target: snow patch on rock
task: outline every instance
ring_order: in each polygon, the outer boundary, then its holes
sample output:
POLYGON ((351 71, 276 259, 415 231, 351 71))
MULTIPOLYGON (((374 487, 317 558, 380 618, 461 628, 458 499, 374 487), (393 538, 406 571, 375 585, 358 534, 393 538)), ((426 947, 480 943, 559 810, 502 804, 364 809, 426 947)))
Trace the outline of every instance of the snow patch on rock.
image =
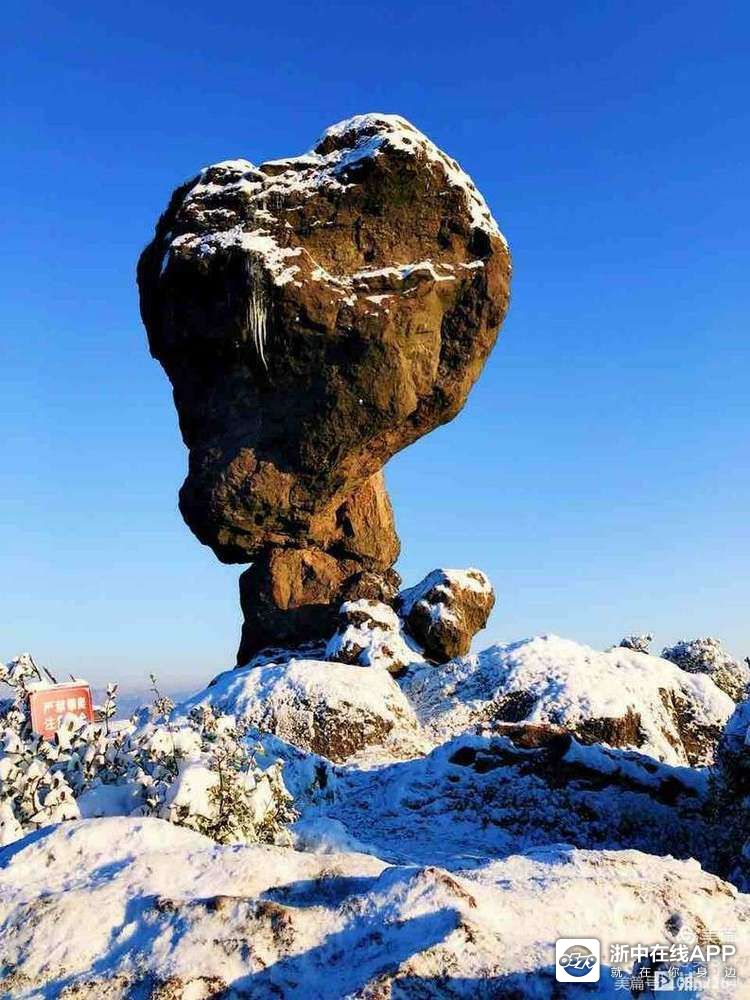
POLYGON ((396 613, 390 606, 378 601, 361 599, 343 603, 339 613, 339 628, 326 646, 325 656, 328 660, 372 667, 381 667, 392 673, 397 673, 411 664, 424 663, 424 657, 414 641, 404 634, 401 621, 396 613))
MULTIPOLYGON (((273 283, 280 286, 298 279, 302 258, 307 260, 312 277, 340 287, 343 296, 354 302, 353 292, 370 291, 370 279, 386 278, 402 290, 423 277, 435 282, 456 280, 449 265, 435 265, 431 260, 402 263, 397 267, 333 276, 313 260, 304 248, 283 246, 271 232, 273 217, 267 208, 292 196, 306 200, 319 189, 342 189, 349 185, 348 172, 364 160, 378 157, 386 148, 425 161, 444 176, 448 186, 458 188, 463 195, 472 226, 507 243, 480 192, 456 161, 446 155, 415 127, 399 116, 374 113, 356 116, 329 127, 313 149, 299 156, 266 162, 259 167, 244 159, 227 160, 205 167, 184 194, 184 212, 197 223, 195 232, 184 232, 175 237, 169 232, 162 263, 162 274, 172 257, 188 256, 207 257, 234 248, 244 251, 250 260, 260 260, 273 283), (218 195, 234 194, 254 210, 254 219, 259 225, 249 230, 246 224, 236 222, 232 213, 213 207, 218 195), (207 231, 203 223, 208 219, 214 224, 207 231)), ((463 267, 482 267, 484 261, 476 259, 463 267)), ((262 315, 255 318, 258 331, 262 323, 262 315)))

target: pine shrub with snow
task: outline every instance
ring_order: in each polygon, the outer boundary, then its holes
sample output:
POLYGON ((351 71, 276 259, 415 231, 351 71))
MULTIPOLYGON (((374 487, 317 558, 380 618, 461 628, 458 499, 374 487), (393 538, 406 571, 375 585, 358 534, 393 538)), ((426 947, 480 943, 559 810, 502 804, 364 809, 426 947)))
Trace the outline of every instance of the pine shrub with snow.
POLYGON ((709 675, 717 686, 731 697, 734 701, 739 702, 747 695, 750 682, 750 669, 730 656, 723 646, 720 640, 712 637, 704 637, 691 640, 683 640, 670 647, 665 647, 662 651, 662 657, 672 662, 685 671, 691 673, 701 673, 709 675))
POLYGON ((647 634, 633 634, 625 636, 618 644, 620 648, 624 648, 649 655, 651 642, 653 641, 653 635, 649 633, 647 634))
POLYGON ((294 818, 290 797, 284 785, 279 761, 263 769, 256 762, 251 740, 231 716, 220 715, 203 705, 186 718, 171 720, 172 702, 160 695, 154 684, 155 701, 150 718, 112 725, 116 710, 116 686, 109 685, 101 722, 90 724, 66 715, 52 741, 32 733, 26 707, 29 689, 43 681, 31 657, 20 657, 0 669, 0 682, 10 685, 15 697, 0 704, 0 844, 7 844, 37 828, 81 816, 81 804, 93 795, 100 801, 127 802, 128 815, 153 815, 204 834, 221 843, 289 842, 286 824, 294 818))

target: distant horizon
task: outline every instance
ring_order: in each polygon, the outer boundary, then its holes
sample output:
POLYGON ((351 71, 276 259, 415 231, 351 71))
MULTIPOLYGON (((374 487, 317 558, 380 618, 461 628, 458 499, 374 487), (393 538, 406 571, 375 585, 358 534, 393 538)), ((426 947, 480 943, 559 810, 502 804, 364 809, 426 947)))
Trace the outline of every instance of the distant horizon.
MULTIPOLYGON (((90 682, 95 699, 102 701, 107 684, 117 683, 118 717, 128 716, 131 710, 123 708, 121 702, 130 705, 151 703, 153 696, 153 686, 148 669, 141 678, 134 672, 124 681, 119 681, 116 675, 106 676, 98 672, 90 675, 72 675, 73 679, 90 682)), ((208 668, 204 675, 197 671, 188 677, 166 674, 156 675, 157 687, 161 693, 173 699, 190 696, 207 685, 221 673, 237 668, 234 663, 208 668)), ((560 638, 573 641, 596 652, 604 652, 618 647, 621 640, 635 633, 626 631, 614 641, 600 648, 571 636, 556 636, 555 632, 488 641, 485 637, 489 629, 477 633, 468 657, 480 653, 494 646, 508 646, 520 644, 536 638, 560 638)), ((683 637, 671 637, 661 643, 655 636, 650 646, 650 655, 661 658, 662 651, 684 638, 696 639, 705 637, 686 633, 683 637)), ((747 656, 729 648, 725 645, 726 651, 739 661, 744 661, 747 656)), ((65 683, 71 675, 55 675, 59 683, 65 683)), ((0 683, 0 699, 10 694, 9 687, 3 695, 4 688, 0 683)), ((40 666, 52 669, 54 665, 40 662, 40 666)), ((14 657, 4 657, 5 662, 14 657)))
POLYGON ((460 31, 447 31, 441 5, 382 5, 327 18, 301 5, 291 20, 271 10, 210 10, 189 0, 179 13, 138 1, 124 9, 59 8, 36 1, 12 5, 6 19, 5 156, 2 378, 6 433, 0 473, 0 541, 5 588, 0 606, 0 661, 26 650, 57 672, 134 686, 153 672, 166 687, 197 688, 234 663, 241 619, 237 582, 242 566, 224 566, 192 536, 176 509, 187 460, 166 378, 148 350, 138 311, 134 265, 173 189, 207 164, 238 156, 257 162, 307 150, 328 124, 374 109, 403 115, 460 162, 481 190, 510 244, 515 265, 510 312, 490 361, 459 417, 396 456, 385 468, 403 551, 397 567, 408 587, 436 567, 479 567, 489 575, 498 597, 494 613, 473 648, 550 632, 603 650, 630 632, 654 632, 653 652, 680 639, 716 635, 739 660, 750 653, 748 558, 750 494, 746 243, 750 212, 746 195, 750 137, 745 43, 750 12, 718 3, 707 24, 704 5, 588 7, 465 4, 460 31))

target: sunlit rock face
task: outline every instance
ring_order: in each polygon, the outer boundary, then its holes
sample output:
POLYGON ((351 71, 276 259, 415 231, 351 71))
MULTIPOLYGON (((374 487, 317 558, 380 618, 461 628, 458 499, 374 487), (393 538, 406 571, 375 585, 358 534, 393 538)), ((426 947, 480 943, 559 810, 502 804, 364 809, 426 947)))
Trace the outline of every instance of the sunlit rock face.
MULTIPOLYGON (((273 548, 297 548, 347 562, 336 590, 340 595, 353 574, 388 571, 399 552, 392 512, 379 472, 390 456, 459 413, 493 346, 508 305, 511 266, 507 245, 480 194, 460 167, 403 118, 370 113, 332 126, 309 154, 260 164, 237 159, 212 166, 175 192, 138 264, 141 308, 152 354, 160 361, 172 383, 182 433, 189 450, 189 471, 180 493, 180 509, 193 532, 225 562, 269 561, 273 548)), ((303 585, 294 599, 306 603, 303 585)))

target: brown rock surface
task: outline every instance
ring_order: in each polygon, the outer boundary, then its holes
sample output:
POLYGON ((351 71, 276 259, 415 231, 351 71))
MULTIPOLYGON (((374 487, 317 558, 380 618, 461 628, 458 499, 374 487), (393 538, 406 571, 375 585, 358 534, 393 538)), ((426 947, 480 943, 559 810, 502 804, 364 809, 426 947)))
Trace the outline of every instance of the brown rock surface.
POLYGON ((479 570, 474 568, 464 570, 436 569, 417 585, 402 592, 398 601, 399 613, 405 621, 406 630, 423 648, 427 657, 440 663, 468 653, 474 635, 485 627, 495 602, 494 590, 487 576, 479 570))
MULTIPOLYGON (((269 551, 277 545, 319 555, 283 556, 286 565, 315 566, 313 589, 289 585, 309 608, 353 573, 355 560, 362 572, 390 567, 397 553, 391 508, 381 481, 373 479, 392 455, 459 412, 493 345, 509 299, 510 259, 507 246, 480 195, 458 165, 401 117, 367 114, 330 128, 310 154, 255 166, 243 159, 213 165, 175 192, 138 264, 141 308, 151 350, 171 380, 183 438, 189 449, 189 471, 180 493, 180 509, 191 530, 224 561, 270 565, 269 551), (321 552, 343 561, 340 571, 323 570, 321 552)), ((266 596, 279 592, 280 578, 265 582, 266 596)))
POLYGON ((252 565, 240 578, 240 599, 244 620, 237 664, 244 665, 261 648, 277 644, 297 644, 329 635, 336 623, 339 605, 345 600, 367 597, 392 599, 397 592, 399 577, 391 567, 399 554, 399 542, 395 530, 392 508, 380 472, 366 481, 335 513, 327 512, 319 516, 321 536, 327 539, 329 548, 269 546, 257 556, 252 565))

